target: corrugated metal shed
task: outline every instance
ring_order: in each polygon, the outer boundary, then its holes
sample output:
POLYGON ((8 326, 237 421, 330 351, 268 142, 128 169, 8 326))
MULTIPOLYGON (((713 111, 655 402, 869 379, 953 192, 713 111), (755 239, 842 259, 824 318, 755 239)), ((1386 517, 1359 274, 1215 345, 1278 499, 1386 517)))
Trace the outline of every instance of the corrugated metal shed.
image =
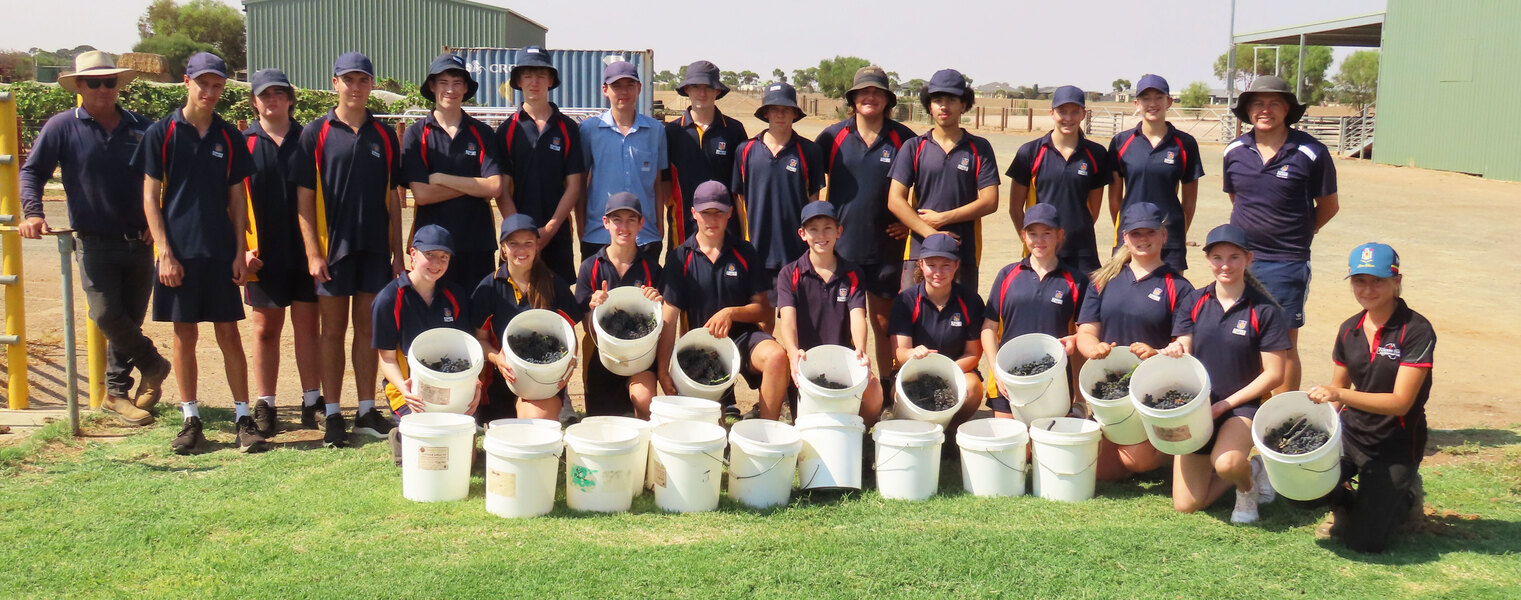
POLYGON ((330 89, 332 60, 347 51, 362 51, 374 61, 378 77, 389 77, 420 84, 430 61, 445 46, 512 47, 543 44, 547 28, 505 8, 463 0, 243 0, 247 21, 249 71, 270 67, 283 69, 297 87, 330 89))
POLYGON ((1521 120, 1513 117, 1513 105, 1521 93, 1521 35, 1521 3, 1486 0, 1448 0, 1440 3, 1417 0, 1388 0, 1379 78, 1374 159, 1381 163, 1472 173, 1495 179, 1521 181, 1521 154, 1515 151, 1515 140, 1521 139, 1521 120))
MULTIPOLYGON (((562 108, 606 108, 610 105, 601 90, 603 68, 609 61, 624 60, 633 63, 639 72, 643 86, 637 110, 644 114, 651 114, 653 103, 653 50, 573 50, 549 49, 550 58, 560 75, 561 85, 550 93, 550 100, 562 108)), ((522 94, 509 86, 510 71, 515 62, 517 48, 453 48, 465 60, 473 75, 481 84, 475 101, 482 106, 514 106, 522 102, 522 94)))

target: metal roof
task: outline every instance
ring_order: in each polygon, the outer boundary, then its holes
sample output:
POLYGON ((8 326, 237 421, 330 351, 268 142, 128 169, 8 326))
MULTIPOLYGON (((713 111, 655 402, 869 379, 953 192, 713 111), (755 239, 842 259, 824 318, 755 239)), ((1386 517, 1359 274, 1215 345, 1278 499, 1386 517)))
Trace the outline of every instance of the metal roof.
POLYGON ((1381 47, 1385 12, 1367 14, 1261 31, 1238 34, 1233 37, 1233 43, 1240 44, 1246 43, 1276 45, 1299 45, 1302 37, 1305 45, 1353 47, 1381 47))

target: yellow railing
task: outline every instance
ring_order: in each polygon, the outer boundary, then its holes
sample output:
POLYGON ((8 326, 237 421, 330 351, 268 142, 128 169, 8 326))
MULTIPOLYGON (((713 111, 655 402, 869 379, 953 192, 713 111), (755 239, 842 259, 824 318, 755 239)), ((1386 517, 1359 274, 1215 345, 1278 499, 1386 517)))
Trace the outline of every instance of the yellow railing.
POLYGON ((29 404, 28 363, 25 329, 24 302, 20 235, 15 226, 21 219, 19 180, 19 132, 15 97, 10 92, 0 92, 0 224, 6 225, 0 232, 0 286, 4 287, 5 330, 0 342, 7 346, 8 389, 8 404, 10 409, 26 409, 29 404))

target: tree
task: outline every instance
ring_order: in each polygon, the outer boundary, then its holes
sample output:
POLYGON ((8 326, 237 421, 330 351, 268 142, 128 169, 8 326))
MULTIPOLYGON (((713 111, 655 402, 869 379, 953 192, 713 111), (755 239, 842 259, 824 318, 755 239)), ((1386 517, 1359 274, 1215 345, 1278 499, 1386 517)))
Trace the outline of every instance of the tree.
POLYGON ((900 95, 914 96, 918 96, 925 86, 927 82, 923 79, 915 78, 901 84, 897 90, 900 95))
POLYGON ((653 83, 658 84, 666 84, 674 87, 679 84, 679 79, 677 79, 677 75, 669 70, 662 70, 654 76, 653 83))
POLYGON ((173 0, 154 0, 138 21, 140 40, 133 51, 163 54, 169 60, 171 77, 179 77, 189 56, 197 52, 206 51, 215 53, 226 61, 229 69, 235 71, 245 69, 247 65, 245 23, 243 15, 238 9, 217 0, 191 0, 182 6, 173 0))
POLYGON ((792 80, 793 84, 797 89, 802 90, 813 91, 817 78, 818 69, 814 67, 803 69, 796 69, 792 71, 792 80))
POLYGON ((35 70, 32 56, 26 52, 11 50, 0 52, 0 82, 8 83, 31 80, 35 78, 35 70))
POLYGON ((786 73, 783 69, 779 68, 774 68, 772 72, 772 76, 775 81, 785 83, 788 81, 787 78, 786 73))
MULTIPOLYGON (((1306 46, 1304 92, 1298 100, 1308 104, 1317 104, 1321 102, 1327 87, 1326 74, 1332 61, 1331 48, 1324 46, 1306 46)), ((1272 51, 1259 52, 1255 71, 1253 70, 1252 59, 1254 44, 1238 44, 1237 49, 1237 91, 1243 90, 1256 74, 1269 75, 1273 73, 1275 61, 1272 51)), ((1298 70, 1298 45, 1277 47, 1281 58, 1279 76, 1292 84, 1296 81, 1298 70)), ((1227 77, 1228 52, 1218 57, 1214 65, 1214 73, 1217 79, 1225 81, 1227 77)))
POLYGON ((1180 102, 1186 108, 1199 108, 1209 104, 1210 98, 1210 90, 1207 84, 1201 81, 1196 81, 1191 83, 1184 89, 1180 95, 1180 102))
POLYGON ((1117 94, 1125 91, 1132 87, 1132 82, 1127 79, 1120 78, 1113 81, 1112 84, 1113 91, 1117 94))
POLYGON ((1361 110, 1373 103, 1376 98, 1379 71, 1380 53, 1375 50, 1365 50, 1352 53, 1342 61, 1338 74, 1334 78, 1333 95, 1338 102, 1356 106, 1361 110))
POLYGON ((723 84, 731 88, 739 86, 739 75, 732 71, 720 71, 720 79, 723 84))
POLYGON ((749 70, 745 70, 737 74, 738 81, 741 86, 751 86, 759 83, 759 74, 749 70))
POLYGON ((868 60, 854 56, 846 57, 836 56, 831 59, 822 60, 817 68, 817 79, 819 90, 828 98, 841 98, 845 92, 852 86, 855 71, 872 63, 868 60))
POLYGON ((167 59, 170 78, 177 78, 182 76, 189 57, 201 52, 215 52, 213 45, 195 41, 182 33, 175 33, 170 35, 158 35, 142 40, 133 47, 133 51, 163 55, 167 59))

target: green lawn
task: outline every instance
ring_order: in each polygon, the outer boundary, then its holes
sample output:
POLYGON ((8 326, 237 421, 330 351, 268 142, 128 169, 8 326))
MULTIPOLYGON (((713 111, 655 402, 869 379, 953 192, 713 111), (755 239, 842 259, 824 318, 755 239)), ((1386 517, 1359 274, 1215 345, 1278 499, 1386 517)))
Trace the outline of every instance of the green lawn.
POLYGON ((1514 429, 1439 433, 1434 441, 1452 448, 1457 462, 1425 467, 1428 505, 1458 513, 1403 539, 1386 555, 1366 556, 1313 540, 1312 531, 1324 514, 1277 503, 1263 508, 1264 521, 1252 526, 1230 525, 1228 496, 1205 514, 1174 514, 1161 479, 1099 486, 1099 498, 1073 506, 1033 498, 983 499, 963 495, 953 463, 943 470, 942 495, 919 503, 887 501, 874 494, 801 497, 784 509, 756 512, 725 502, 717 513, 670 515, 658 511, 647 493, 628 515, 576 514, 560 506, 549 518, 504 520, 485 512, 478 462, 468 501, 421 505, 401 498, 399 475, 383 442, 345 450, 286 448, 251 457, 234 452, 225 411, 207 410, 215 452, 191 457, 175 457, 168 449, 178 418, 113 444, 63 440, 57 423, 26 447, 0 448, 0 597, 365 598, 511 597, 516 598, 798 598, 922 597, 1155 598, 1398 597, 1516 598, 1521 578, 1521 438, 1514 429))

